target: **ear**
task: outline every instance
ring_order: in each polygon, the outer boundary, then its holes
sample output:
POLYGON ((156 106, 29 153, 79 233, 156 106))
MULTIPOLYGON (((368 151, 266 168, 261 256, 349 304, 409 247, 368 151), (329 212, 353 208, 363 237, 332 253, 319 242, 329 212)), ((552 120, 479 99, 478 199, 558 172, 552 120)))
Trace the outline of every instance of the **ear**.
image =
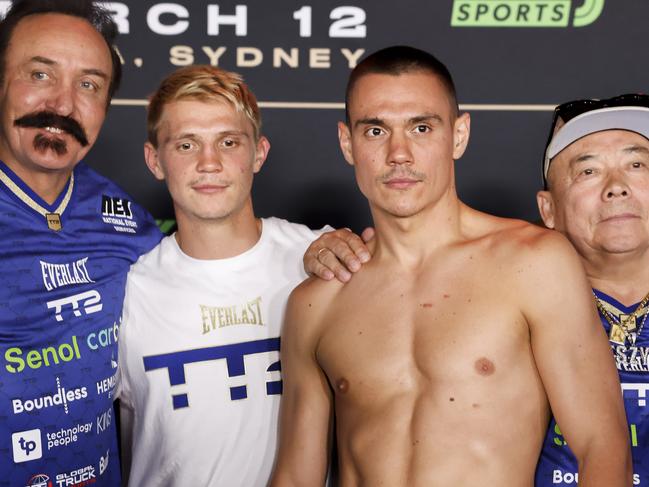
POLYGON ((266 137, 262 136, 261 135, 257 143, 255 153, 253 165, 253 173, 258 173, 263 165, 268 155, 270 148, 270 143, 266 137))
POLYGON ((462 157, 468 144, 470 133, 470 115, 467 113, 463 113, 455 119, 453 130, 453 159, 457 160, 462 157))
POLYGON ((551 229, 555 229, 555 207, 553 199, 551 193, 548 191, 539 191, 536 197, 537 199, 537 203, 541 217, 546 227, 551 229))
POLYGON ((350 129, 346 123, 339 121, 338 124, 338 135, 340 147, 342 152, 345 159, 349 164, 353 166, 354 162, 352 154, 352 150, 351 133, 350 129))
POLYGON ((163 168, 160 162, 157 149, 149 142, 144 143, 144 155, 146 164, 149 169, 154 176, 159 180, 164 180, 165 176, 163 168))

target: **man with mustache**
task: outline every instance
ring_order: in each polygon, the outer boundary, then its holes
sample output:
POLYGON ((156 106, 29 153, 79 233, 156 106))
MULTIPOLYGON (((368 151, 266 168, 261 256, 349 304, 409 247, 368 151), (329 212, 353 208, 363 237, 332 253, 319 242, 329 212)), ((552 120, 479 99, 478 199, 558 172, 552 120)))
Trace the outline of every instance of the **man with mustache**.
MULTIPOLYGON (((649 441, 649 410, 647 406, 647 392, 649 388, 649 329, 645 326, 649 313, 649 166, 649 95, 622 95, 608 100, 577 100, 565 103, 556 108, 543 165, 544 190, 538 193, 537 198, 541 215, 546 226, 565 234, 581 257, 591 284, 601 323, 606 331, 620 377, 631 440, 633 463, 633 485, 649 485, 649 462, 646 454, 649 441)), ((574 445, 561 420, 552 420, 546 436, 536 475, 536 486, 583 484, 583 477, 578 475, 577 460, 572 452, 574 445)), ((614 458, 619 453, 611 445, 610 454, 614 458)), ((602 433, 601 441, 606 443, 609 439, 602 433)))
POLYGON ((139 255, 153 247, 162 238, 150 216, 115 185, 81 162, 96 140, 112 96, 120 83, 121 64, 112 46, 117 29, 109 15, 86 0, 27 0, 15 2, 0 25, 0 228, 2 234, 0 288, 0 408, 2 419, 0 423, 0 486, 33 485, 78 485, 82 482, 111 486, 121 485, 113 407, 113 394, 118 360, 117 341, 126 274, 139 255))
POLYGON ((618 381, 605 338, 598 323, 588 284, 578 257, 565 238, 521 221, 507 220, 477 212, 460 202, 455 191, 453 163, 462 156, 469 140, 469 114, 459 114, 452 79, 445 66, 429 54, 413 48, 397 46, 378 51, 361 62, 351 73, 346 95, 347 123, 339 123, 339 139, 344 158, 354 167, 359 188, 368 199, 377 233, 370 245, 373 257, 347 284, 310 278, 292 292, 287 309, 281 353, 284 388, 280 425, 280 450, 272 487, 323 485, 334 414, 342 486, 369 485, 531 485, 551 407, 579 460, 581 484, 591 486, 629 486, 631 477, 629 445, 618 381))

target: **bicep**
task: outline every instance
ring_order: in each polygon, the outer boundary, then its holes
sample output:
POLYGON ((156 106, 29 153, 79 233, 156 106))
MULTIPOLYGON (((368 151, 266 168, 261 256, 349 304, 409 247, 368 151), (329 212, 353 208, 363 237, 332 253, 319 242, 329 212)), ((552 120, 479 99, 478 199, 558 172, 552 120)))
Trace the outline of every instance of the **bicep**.
POLYGON ((330 440, 330 423, 332 407, 332 400, 328 383, 325 375, 318 363, 315 355, 316 335, 314 328, 313 318, 302 311, 302 305, 292 298, 289 305, 282 335, 281 357, 282 367, 283 393, 280 412, 280 445, 273 485, 323 485, 325 480, 330 440))
POLYGON ((591 442, 604 433, 620 436, 620 431, 625 431, 624 411, 621 398, 619 382, 607 338, 599 321, 590 287, 580 262, 576 256, 571 253, 558 252, 557 259, 541 271, 527 308, 527 315, 530 326, 532 351, 554 415, 573 451, 578 455, 586 450, 591 442))

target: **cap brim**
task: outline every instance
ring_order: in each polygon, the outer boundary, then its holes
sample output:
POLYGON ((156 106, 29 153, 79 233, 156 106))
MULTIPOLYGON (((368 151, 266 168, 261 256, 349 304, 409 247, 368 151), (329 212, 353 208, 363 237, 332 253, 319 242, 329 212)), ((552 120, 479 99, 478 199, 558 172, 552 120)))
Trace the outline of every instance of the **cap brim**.
POLYGON ((546 150, 544 165, 544 177, 547 178, 550 161, 564 149, 581 138, 594 133, 607 130, 626 130, 635 132, 649 139, 649 108, 633 106, 624 106, 622 107, 610 107, 586 112, 570 120, 556 132, 546 150))

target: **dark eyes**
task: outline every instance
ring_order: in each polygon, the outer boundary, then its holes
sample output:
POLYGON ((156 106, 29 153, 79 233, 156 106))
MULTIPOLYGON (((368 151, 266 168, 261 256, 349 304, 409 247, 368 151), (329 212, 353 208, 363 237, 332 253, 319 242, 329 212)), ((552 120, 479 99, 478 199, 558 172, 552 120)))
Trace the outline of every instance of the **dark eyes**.
POLYGON ((232 148, 236 146, 237 145, 237 141, 233 139, 224 139, 222 142, 222 146, 226 148, 232 148))

